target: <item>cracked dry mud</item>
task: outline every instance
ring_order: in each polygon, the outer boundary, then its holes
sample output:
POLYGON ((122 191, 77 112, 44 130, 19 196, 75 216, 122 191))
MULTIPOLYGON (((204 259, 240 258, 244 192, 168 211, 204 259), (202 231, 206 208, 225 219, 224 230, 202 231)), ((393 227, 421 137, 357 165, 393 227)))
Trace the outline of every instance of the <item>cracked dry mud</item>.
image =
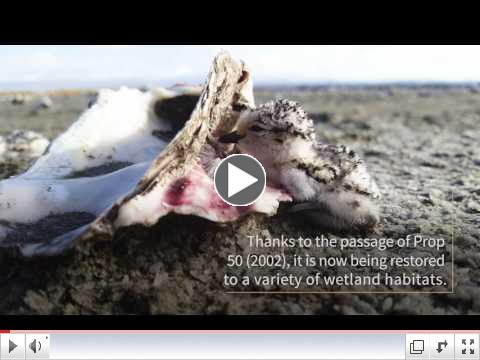
MULTIPOLYGON (((349 145, 363 157, 382 192, 382 217, 376 233, 395 237, 412 233, 451 238, 452 231, 455 239, 454 256, 454 294, 392 294, 240 295, 226 294, 223 282, 227 254, 246 252, 248 245, 247 235, 320 235, 321 231, 288 216, 277 216, 271 219, 258 215, 250 216, 234 224, 220 225, 192 217, 169 216, 152 228, 133 227, 119 231, 113 242, 98 241, 80 244, 76 250, 61 257, 25 260, 11 257, 6 253, 0 253, 0 313, 7 314, 177 314, 216 314, 459 314, 480 313, 480 94, 469 88, 428 88, 383 87, 367 89, 359 88, 256 91, 257 104, 279 96, 301 102, 314 119, 321 140, 349 145)), ((51 97, 56 107, 33 115, 25 107, 0 102, 0 132, 7 133, 18 128, 38 131, 52 139, 67 127, 88 104, 87 94, 51 97)), ((20 172, 29 165, 20 160, 14 163, 0 163, 0 176, 4 178, 20 172)), ((452 255, 449 247, 446 261, 451 263, 452 255)), ((335 253, 332 249, 319 251, 335 253)), ((331 274, 339 270, 327 269, 331 274)))

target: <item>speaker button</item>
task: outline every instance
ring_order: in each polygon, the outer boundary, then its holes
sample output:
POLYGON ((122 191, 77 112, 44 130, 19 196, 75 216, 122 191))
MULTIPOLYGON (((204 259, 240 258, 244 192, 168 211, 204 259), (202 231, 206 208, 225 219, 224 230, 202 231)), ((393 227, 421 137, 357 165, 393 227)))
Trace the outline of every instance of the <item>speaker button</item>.
POLYGON ((26 342, 25 340, 26 348, 26 359, 50 359, 50 334, 26 334, 26 342))

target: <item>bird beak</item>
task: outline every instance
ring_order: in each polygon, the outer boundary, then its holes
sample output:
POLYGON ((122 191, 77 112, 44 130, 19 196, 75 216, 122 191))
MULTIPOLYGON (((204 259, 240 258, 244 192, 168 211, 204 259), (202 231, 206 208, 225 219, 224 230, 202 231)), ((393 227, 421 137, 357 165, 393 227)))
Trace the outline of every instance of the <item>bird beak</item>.
POLYGON ((222 143, 228 144, 231 143, 237 143, 237 142, 245 137, 245 135, 242 135, 237 132, 238 131, 233 131, 233 132, 223 135, 219 137, 219 141, 222 143))

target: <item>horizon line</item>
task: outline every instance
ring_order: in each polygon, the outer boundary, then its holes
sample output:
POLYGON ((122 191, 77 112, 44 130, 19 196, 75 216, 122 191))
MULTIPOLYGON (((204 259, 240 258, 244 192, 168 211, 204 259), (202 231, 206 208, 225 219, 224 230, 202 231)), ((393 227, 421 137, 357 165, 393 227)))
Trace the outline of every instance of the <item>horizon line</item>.
MULTIPOLYGON (((396 86, 401 87, 463 87, 480 86, 480 80, 456 81, 458 80, 391 80, 347 81, 336 80, 332 81, 296 82, 272 81, 261 81, 256 83, 253 87, 258 89, 281 88, 287 89, 292 88, 318 88, 341 87, 392 87, 396 86)), ((203 84, 195 81, 179 81, 166 83, 166 81, 156 80, 147 82, 139 80, 117 80, 110 81, 107 80, 103 81, 81 82, 9 82, 2 84, 0 81, 0 92, 23 92, 74 90, 94 90, 104 88, 118 88, 123 86, 135 88, 145 88, 149 89, 157 87, 171 87, 178 83, 194 85, 201 85, 203 84)))

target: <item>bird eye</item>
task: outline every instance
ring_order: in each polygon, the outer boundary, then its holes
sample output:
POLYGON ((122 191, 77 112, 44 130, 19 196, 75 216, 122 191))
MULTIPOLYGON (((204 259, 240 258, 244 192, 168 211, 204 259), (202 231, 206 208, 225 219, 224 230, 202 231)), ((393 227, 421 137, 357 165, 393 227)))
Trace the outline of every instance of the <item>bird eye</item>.
POLYGON ((255 125, 249 128, 252 131, 257 132, 264 131, 265 129, 259 126, 255 125))

